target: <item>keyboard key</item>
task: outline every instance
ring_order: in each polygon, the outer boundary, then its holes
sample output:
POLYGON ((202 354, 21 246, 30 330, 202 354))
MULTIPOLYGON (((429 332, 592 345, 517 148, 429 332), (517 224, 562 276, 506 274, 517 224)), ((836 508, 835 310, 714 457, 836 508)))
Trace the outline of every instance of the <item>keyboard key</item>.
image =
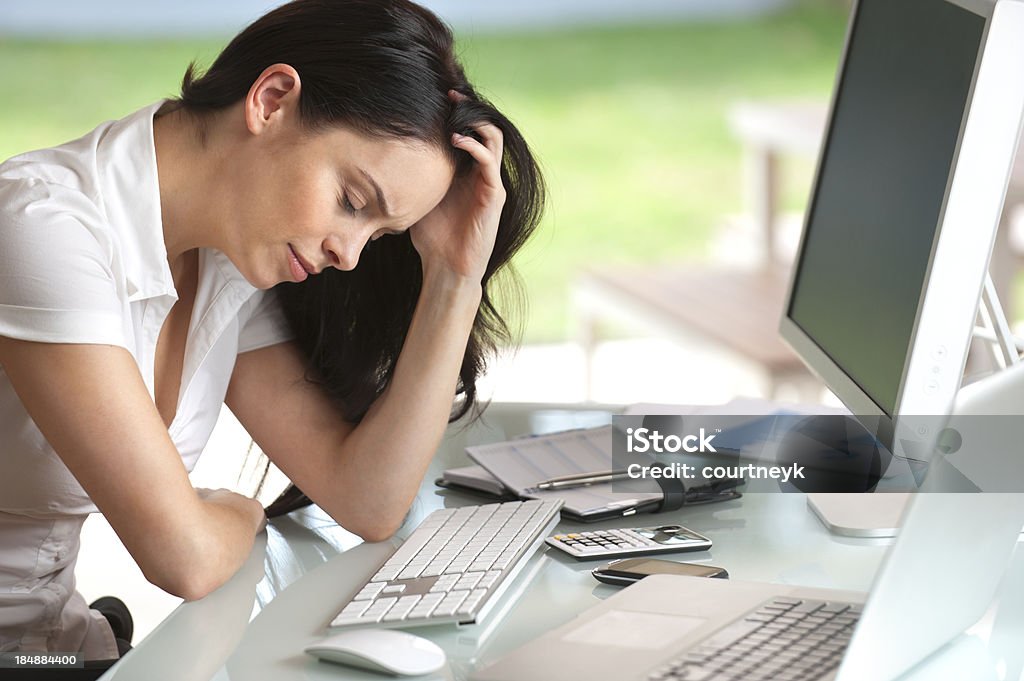
POLYGON ((452 616, 458 608, 469 594, 467 591, 451 591, 435 609, 432 615, 439 616, 452 616))
POLYGON ((411 566, 407 567, 399 574, 398 579, 413 579, 420 576, 420 572, 421 573, 425 566, 411 566))
POLYGON ((498 579, 502 574, 500 570, 492 570, 485 573, 478 584, 479 587, 484 588, 489 588, 496 583, 498 579))
POLYGON ((446 561, 441 563, 434 562, 427 566, 420 574, 421 577, 429 577, 440 576, 448 566, 448 562, 446 561))
POLYGON ((452 588, 457 582, 461 575, 454 574, 456 575, 445 575, 438 578, 429 590, 432 592, 444 592, 452 590, 452 588))
POLYGON ((331 627, 338 627, 356 624, 367 624, 376 622, 375 619, 369 619, 357 614, 339 614, 331 623, 331 627))
POLYGON ((727 647, 733 643, 759 628, 760 624, 758 623, 743 621, 739 621, 728 625, 702 643, 701 649, 721 650, 727 647))
POLYGON ((398 597, 392 596, 380 597, 371 602, 371 607, 367 610, 381 610, 385 611, 398 601, 398 597))
POLYGON ((469 594, 456 610, 455 615, 464 616, 470 615, 482 600, 486 593, 486 589, 476 589, 469 594))
POLYGON ((363 600, 375 598, 387 584, 387 582, 371 582, 364 586, 353 598, 353 600, 363 600))
POLYGON ((396 565, 394 566, 384 566, 372 577, 372 581, 383 581, 385 582, 397 578, 404 566, 396 565))
POLYGON ((444 597, 444 593, 431 593, 422 597, 420 601, 407 615, 407 619, 411 619, 424 618, 428 617, 444 597))
POLYGON ((757 612, 749 615, 745 618, 747 621, 754 622, 768 623, 773 621, 775 619, 774 616, 760 613, 761 612, 757 612))
POLYGON ((398 600, 396 597, 380 598, 373 602, 370 608, 365 611, 362 615, 363 619, 373 622, 378 622, 390 609, 398 600))
POLYGON ((430 540, 431 536, 417 532, 413 532, 385 564, 385 566, 400 566, 408 564, 415 556, 424 545, 430 540))
POLYGON ((517 553, 508 549, 494 561, 493 567, 500 570, 504 569, 515 560, 517 553))
POLYGON ((453 590, 471 590, 477 586, 484 574, 483 572, 470 572, 462 575, 453 588, 453 590))
POLYGON ((409 611, 413 609, 420 599, 421 595, 411 595, 401 597, 381 620, 385 622, 404 620, 409 611))
POLYGON ((809 601, 802 601, 804 602, 799 602, 791 609, 791 613, 801 613, 808 614, 813 613, 820 609, 823 604, 821 602, 809 601))
POLYGON ((341 612, 341 614, 352 615, 360 615, 370 607, 371 603, 368 601, 351 601, 341 612))
POLYGON ((825 603, 820 609, 821 612, 838 614, 843 612, 849 609, 849 605, 841 603, 825 603))
POLYGON ((772 600, 772 604, 783 604, 793 606, 798 605, 802 602, 800 599, 796 599, 787 597, 777 597, 772 600))

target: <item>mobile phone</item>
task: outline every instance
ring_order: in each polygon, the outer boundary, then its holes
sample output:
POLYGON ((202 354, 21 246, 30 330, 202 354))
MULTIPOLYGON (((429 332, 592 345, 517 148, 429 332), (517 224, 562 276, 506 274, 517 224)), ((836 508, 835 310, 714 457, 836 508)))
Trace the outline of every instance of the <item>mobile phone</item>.
POLYGON ((672 574, 701 577, 728 578, 728 572, 723 568, 714 566, 671 561, 653 558, 629 558, 609 562, 593 569, 592 574, 597 580, 604 583, 623 586, 631 584, 647 576, 654 574, 672 574))

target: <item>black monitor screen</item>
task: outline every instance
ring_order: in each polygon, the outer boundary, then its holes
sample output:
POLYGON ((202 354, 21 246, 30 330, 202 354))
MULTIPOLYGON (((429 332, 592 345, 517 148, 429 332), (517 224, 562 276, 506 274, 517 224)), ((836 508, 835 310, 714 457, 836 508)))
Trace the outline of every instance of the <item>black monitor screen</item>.
POLYGON ((943 0, 861 0, 851 35, 802 246, 788 315, 887 415, 893 415, 944 198, 982 40, 986 19, 943 0))

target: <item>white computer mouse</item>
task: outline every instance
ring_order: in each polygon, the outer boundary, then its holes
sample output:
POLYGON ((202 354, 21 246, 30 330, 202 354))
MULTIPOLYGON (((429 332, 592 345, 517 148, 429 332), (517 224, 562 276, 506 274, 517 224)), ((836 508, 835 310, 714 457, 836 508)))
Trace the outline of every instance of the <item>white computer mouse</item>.
POLYGON ((436 671, 444 666, 446 659, 444 651, 433 642, 407 632, 385 629, 357 629, 343 632, 306 647, 305 652, 323 660, 393 675, 408 676, 422 675, 436 671))

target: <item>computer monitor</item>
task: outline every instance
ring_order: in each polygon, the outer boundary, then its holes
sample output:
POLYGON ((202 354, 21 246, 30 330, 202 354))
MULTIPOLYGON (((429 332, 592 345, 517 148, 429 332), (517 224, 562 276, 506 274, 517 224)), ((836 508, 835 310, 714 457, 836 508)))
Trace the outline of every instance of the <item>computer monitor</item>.
POLYGON ((897 453, 900 416, 949 414, 959 388, 1024 113, 1024 0, 859 0, 854 6, 780 332, 784 338, 848 408, 871 425, 882 443, 897 453))

